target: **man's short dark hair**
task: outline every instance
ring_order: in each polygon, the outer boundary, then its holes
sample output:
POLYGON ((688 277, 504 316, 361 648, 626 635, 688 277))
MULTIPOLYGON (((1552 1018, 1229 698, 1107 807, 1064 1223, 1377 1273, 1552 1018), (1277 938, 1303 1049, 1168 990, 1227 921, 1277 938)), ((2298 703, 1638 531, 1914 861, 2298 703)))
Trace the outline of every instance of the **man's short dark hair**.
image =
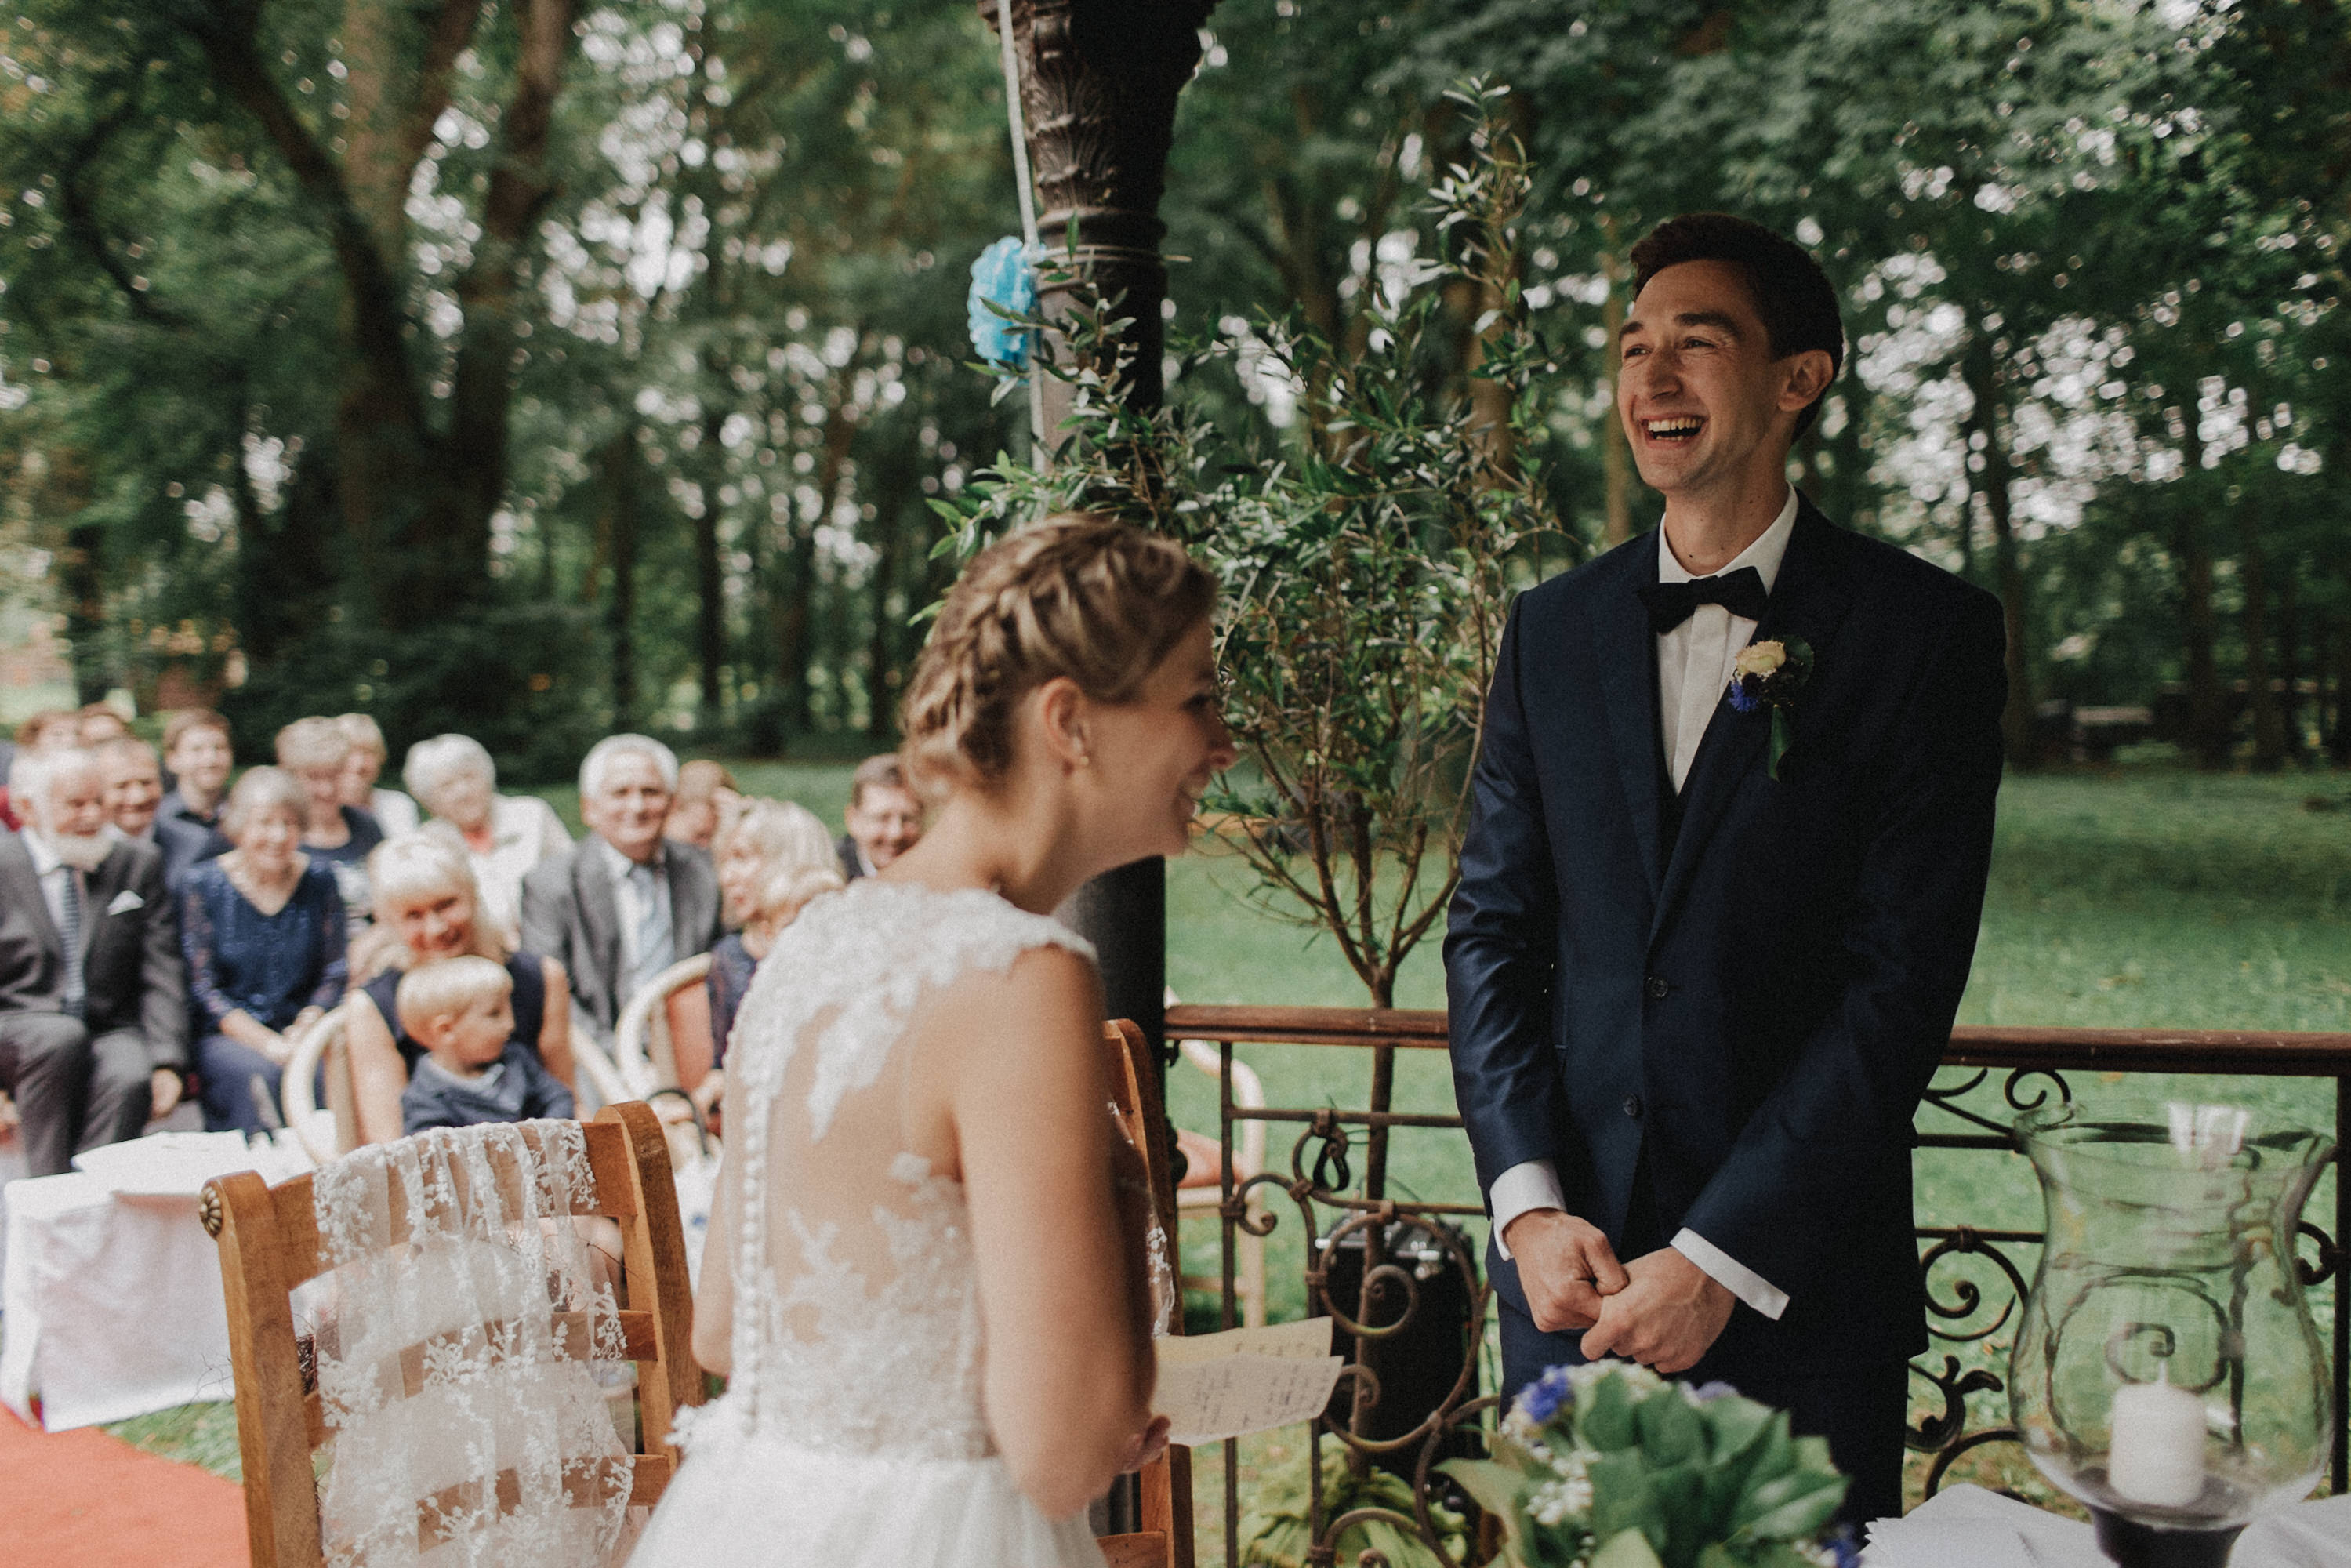
POLYGON ((852 810, 861 808, 867 790, 877 787, 904 791, 907 789, 898 753, 887 753, 868 758, 857 767, 852 775, 849 806, 852 810))
MULTIPOLYGON (((1697 213, 1667 220, 1632 247, 1635 298, 1659 271, 1682 263, 1708 260, 1729 263, 1743 275, 1774 360, 1815 349, 1829 353, 1832 385, 1844 359, 1844 340, 1837 295, 1811 253, 1784 236, 1749 220, 1723 213, 1697 213)), ((1800 437, 1816 419, 1828 392, 1825 385, 1821 396, 1799 413, 1793 433, 1800 437)))

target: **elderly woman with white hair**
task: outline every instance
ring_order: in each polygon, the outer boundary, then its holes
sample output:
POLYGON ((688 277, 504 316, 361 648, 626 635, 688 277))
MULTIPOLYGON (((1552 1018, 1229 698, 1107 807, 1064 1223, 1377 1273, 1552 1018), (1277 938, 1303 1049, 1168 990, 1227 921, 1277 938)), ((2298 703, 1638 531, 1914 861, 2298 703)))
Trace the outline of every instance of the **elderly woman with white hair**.
POLYGON ((495 763, 485 747, 467 736, 447 733, 415 744, 407 754, 402 775, 409 791, 431 816, 461 835, 478 891, 480 915, 513 941, 518 935, 523 876, 541 862, 567 852, 572 838, 550 806, 538 797, 498 795, 495 763))
POLYGON ((693 846, 665 840, 664 830, 680 768, 671 748, 643 735, 619 735, 603 739, 582 759, 580 810, 590 834, 569 854, 538 866, 524 878, 521 927, 524 946, 559 960, 569 975, 580 1023, 601 1042, 609 1040, 630 997, 674 962, 709 951, 721 936, 719 891, 709 854, 693 846))
POLYGON ((714 948, 706 986, 711 1016, 712 1069, 691 1096, 706 1113, 718 1102, 724 1091, 723 1067, 734 1023, 758 964, 778 935, 812 899, 847 885, 831 836, 820 819, 793 801, 757 799, 745 801, 721 823, 713 846, 726 918, 741 928, 721 938, 714 948))
POLYGON ((427 830, 390 840, 371 858, 369 869, 375 903, 376 925, 361 943, 355 966, 365 1002, 351 1009, 348 1044, 360 1135, 367 1143, 390 1141, 402 1135, 402 1093, 426 1047, 405 1031, 399 1019, 395 996, 402 975, 422 964, 463 954, 486 957, 504 965, 511 977, 515 1042, 534 1051, 549 1071, 569 1087, 575 1087, 568 982, 563 965, 550 958, 516 949, 485 917, 468 857, 444 835, 427 830))

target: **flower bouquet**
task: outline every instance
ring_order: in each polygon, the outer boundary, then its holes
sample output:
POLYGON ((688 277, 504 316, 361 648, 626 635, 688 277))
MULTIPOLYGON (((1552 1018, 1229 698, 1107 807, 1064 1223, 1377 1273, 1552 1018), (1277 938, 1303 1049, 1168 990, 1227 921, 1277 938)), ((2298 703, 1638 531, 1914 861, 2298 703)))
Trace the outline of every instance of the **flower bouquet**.
POLYGON ((1787 1416, 1713 1383, 1695 1389, 1627 1363, 1554 1367, 1520 1392, 1495 1440, 1492 1459, 1452 1461, 1444 1467, 1485 1510, 1503 1520, 1510 1539, 1504 1560, 1523 1568, 1849 1568, 1856 1556, 1843 1537, 1823 1534, 1847 1485, 1831 1462, 1825 1439, 1792 1437, 1787 1416))

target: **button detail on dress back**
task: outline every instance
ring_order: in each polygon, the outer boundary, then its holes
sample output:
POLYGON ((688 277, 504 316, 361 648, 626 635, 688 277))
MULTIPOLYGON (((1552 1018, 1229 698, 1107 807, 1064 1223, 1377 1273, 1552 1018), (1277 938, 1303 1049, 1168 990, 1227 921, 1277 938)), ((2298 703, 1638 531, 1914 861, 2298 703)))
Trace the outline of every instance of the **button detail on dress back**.
POLYGON ((1669 995, 1672 988, 1669 982, 1661 977, 1653 975, 1646 980, 1646 992, 1652 999, 1663 999, 1669 995))
POLYGON ((1624 1113, 1629 1118, 1638 1119, 1644 1111, 1642 1102, 1638 1095, 1628 1095, 1623 1103, 1624 1113))

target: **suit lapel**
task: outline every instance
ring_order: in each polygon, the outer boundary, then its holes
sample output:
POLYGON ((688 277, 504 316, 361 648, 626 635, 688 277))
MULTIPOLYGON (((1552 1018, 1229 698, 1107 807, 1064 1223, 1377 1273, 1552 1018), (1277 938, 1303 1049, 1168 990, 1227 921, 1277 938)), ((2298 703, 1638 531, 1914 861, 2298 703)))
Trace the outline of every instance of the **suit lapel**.
POLYGON ((61 966, 63 959, 63 946, 29 852, 20 837, 11 835, 0 842, 0 881, 7 883, 5 895, 17 907, 27 911, 47 957, 61 966))
POLYGON ((99 925, 110 918, 111 904, 127 884, 127 875, 131 856, 125 850, 117 848, 85 877, 86 903, 82 925, 82 945, 85 956, 93 949, 99 925))
POLYGON ((1653 902, 1660 892, 1663 866, 1660 846, 1660 746, 1656 641, 1638 590, 1656 581, 1656 547, 1654 534, 1632 549, 1635 559, 1622 574, 1614 591, 1605 594, 1591 625, 1596 666, 1600 670, 1612 744, 1653 902))
MULTIPOLYGON (((1764 768, 1771 716, 1767 707, 1741 714, 1728 703, 1726 688, 1704 735, 1680 795, 1680 829, 1663 878, 1653 930, 1661 927, 1671 915, 1725 810, 1750 772, 1764 768)), ((1800 497, 1798 516, 1764 616, 1750 642, 1801 637, 1821 659, 1850 601, 1839 533, 1808 500, 1800 497)))
POLYGON ((617 907, 604 853, 592 835, 583 841, 574 858, 574 885, 585 934, 598 977, 616 1009, 624 982, 620 973, 622 955, 617 907))
POLYGON ((687 854, 674 851, 666 856, 670 889, 674 956, 681 959, 699 951, 711 919, 703 881, 697 874, 699 868, 687 854))

